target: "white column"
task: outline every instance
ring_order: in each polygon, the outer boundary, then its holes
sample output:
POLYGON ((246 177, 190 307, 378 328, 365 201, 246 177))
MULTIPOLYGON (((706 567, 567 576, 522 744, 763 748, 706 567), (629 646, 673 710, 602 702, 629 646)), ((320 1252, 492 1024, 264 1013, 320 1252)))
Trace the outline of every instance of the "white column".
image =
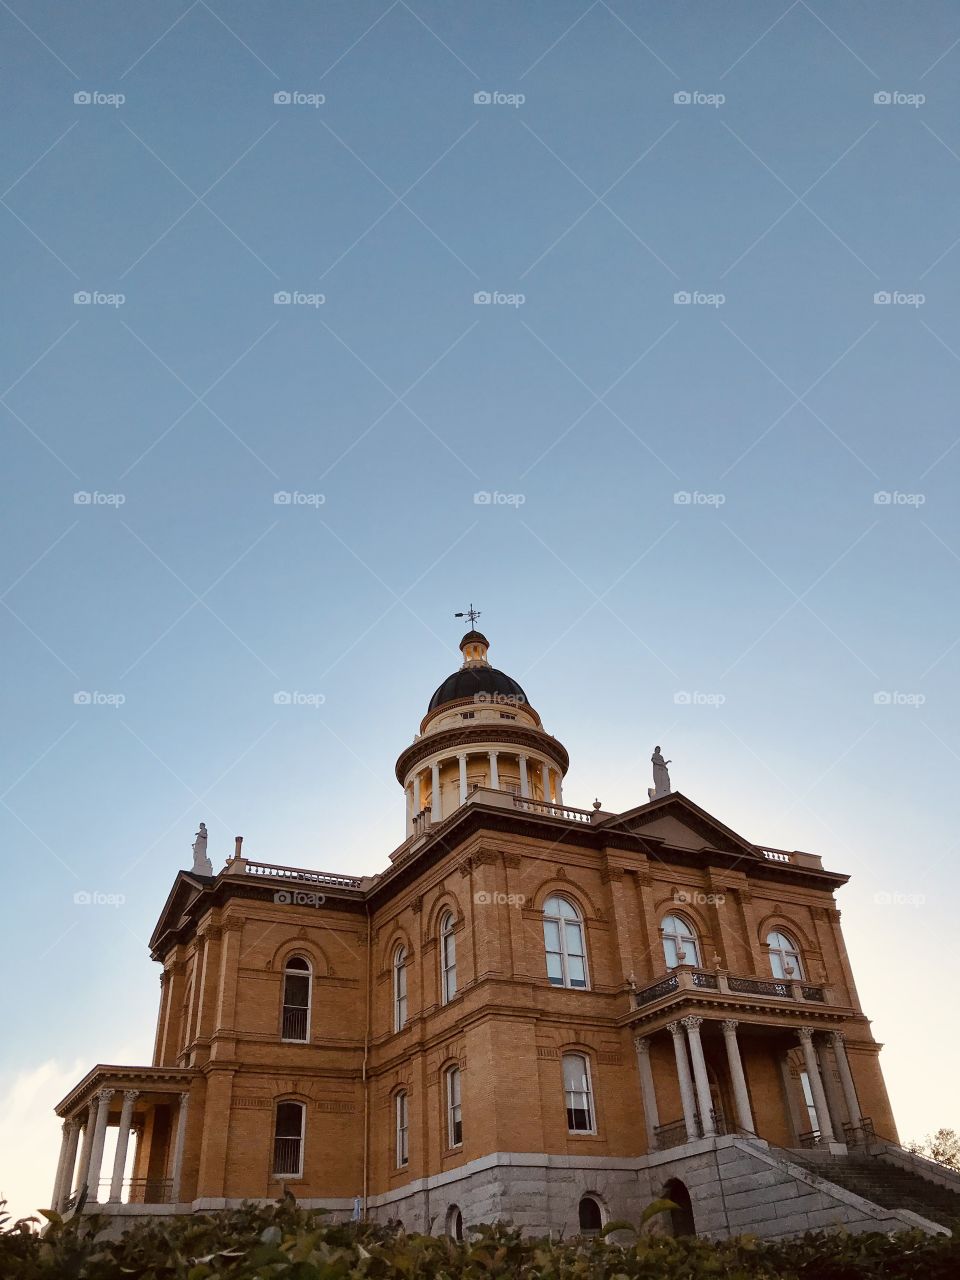
POLYGON ((51 1208, 55 1211, 59 1211, 60 1202, 65 1174, 65 1170, 73 1125, 72 1120, 66 1119, 62 1125, 62 1138, 51 1201, 51 1208))
POLYGON ((76 1179, 76 1187, 78 1191, 82 1190, 86 1185, 89 1168, 98 1102, 95 1095, 88 1104, 86 1116, 82 1126, 83 1132, 79 1166, 76 1179))
POLYGON ((544 802, 549 803, 551 798, 550 791, 550 771, 547 762, 541 762, 541 777, 544 802))
POLYGON ((421 812, 421 785, 420 774, 419 772, 414 775, 413 782, 413 813, 414 819, 421 812))
POLYGON ((413 803, 413 795, 412 786, 408 784, 405 788, 406 808, 406 826, 407 836, 413 833, 413 818, 414 814, 413 803))
POLYGON ((691 1141, 698 1137, 696 1118, 696 1105, 690 1073, 683 1027, 680 1022, 673 1022, 666 1025, 672 1036, 685 1125, 688 1140, 691 1141))
POLYGON ((562 795, 562 774, 558 769, 555 774, 556 803, 561 806, 563 802, 562 795))
POLYGON ((737 1036, 737 1020, 727 1019, 721 1023, 726 1046, 729 1071, 733 1088, 737 1123, 740 1129, 755 1133, 754 1125, 737 1036))
POLYGON ((659 1117, 653 1077, 649 1058, 650 1038, 639 1036, 634 1039, 643 1104, 648 1152, 654 1152, 657 1147, 657 1137, 656 1130, 659 1124, 659 1117))
POLYGON ((62 1212, 66 1201, 73 1189, 77 1154, 81 1125, 78 1117, 65 1122, 70 1126, 67 1149, 61 1176, 58 1196, 53 1208, 58 1212, 62 1212))
POLYGON ((88 1201, 95 1202, 99 1199, 99 1186, 104 1144, 110 1101, 114 1093, 113 1089, 100 1089, 97 1094, 98 1102, 96 1120, 91 1148, 90 1161, 87 1182, 88 1201))
POLYGON ((134 1103, 139 1095, 137 1090, 125 1090, 123 1096, 123 1101, 109 1197, 110 1202, 117 1203, 121 1201, 123 1178, 125 1169, 129 1135, 134 1103))
POLYGON ((467 799, 468 790, 467 777, 467 753, 458 753, 459 773, 460 804, 464 804, 467 799))
POLYGON ((828 1143, 834 1141, 834 1136, 824 1089, 812 1040, 812 1028, 800 1028, 797 1032, 804 1058, 805 1066, 813 1098, 821 1141, 828 1143))
POLYGON ((527 767, 527 757, 521 753, 518 757, 520 778, 520 793, 522 798, 529 798, 529 783, 527 767))
POLYGON ((490 781, 490 787, 494 789, 499 789, 499 779, 497 757, 499 753, 495 750, 489 750, 489 757, 490 781))
POLYGON ((172 1163, 172 1177, 171 1200, 173 1204, 179 1203, 181 1187, 182 1166, 186 1126, 189 1102, 189 1097, 188 1093, 182 1093, 180 1099, 172 1163))
POLYGON ((441 820, 440 766, 440 762, 433 762, 431 769, 431 820, 435 823, 441 820))
POLYGON ((846 1051, 843 1033, 839 1031, 832 1031, 831 1038, 850 1121, 855 1126, 859 1127, 862 1122, 862 1115, 846 1051))
POLYGON ((696 1091, 699 1104, 701 1123, 704 1136, 712 1136, 716 1132, 712 1112, 712 1101, 700 1035, 700 1027, 704 1018, 697 1016, 689 1016, 681 1020, 686 1030, 689 1041, 696 1091))

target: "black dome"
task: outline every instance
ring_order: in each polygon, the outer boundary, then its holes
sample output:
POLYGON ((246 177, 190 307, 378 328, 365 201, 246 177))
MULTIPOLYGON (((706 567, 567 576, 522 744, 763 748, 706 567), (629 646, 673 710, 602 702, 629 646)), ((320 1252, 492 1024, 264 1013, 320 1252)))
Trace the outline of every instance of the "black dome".
POLYGON ((431 697, 428 708, 428 712, 450 702, 474 697, 479 694, 502 695, 518 703, 526 704, 527 700, 524 691, 516 681, 501 671, 484 664, 460 669, 446 678, 431 697))

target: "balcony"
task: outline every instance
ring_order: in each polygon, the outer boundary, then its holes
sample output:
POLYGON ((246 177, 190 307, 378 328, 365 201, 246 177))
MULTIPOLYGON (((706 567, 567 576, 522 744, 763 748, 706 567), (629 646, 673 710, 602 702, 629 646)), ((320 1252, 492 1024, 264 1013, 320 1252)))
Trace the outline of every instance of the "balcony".
POLYGON ((831 987, 798 981, 770 979, 733 975, 721 970, 711 971, 682 965, 654 983, 633 992, 633 1009, 648 1012, 658 1005, 667 1005, 693 997, 713 998, 720 1002, 742 1003, 744 998, 769 1006, 772 1001, 785 1007, 830 1006, 834 1004, 831 987))

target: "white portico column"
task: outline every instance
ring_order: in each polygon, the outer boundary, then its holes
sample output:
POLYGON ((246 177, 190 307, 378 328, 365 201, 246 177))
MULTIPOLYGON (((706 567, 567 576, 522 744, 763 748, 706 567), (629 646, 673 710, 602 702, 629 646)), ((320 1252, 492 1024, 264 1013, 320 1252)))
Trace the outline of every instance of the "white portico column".
POLYGON ((180 1098, 172 1163, 171 1203, 175 1204, 179 1203, 180 1194, 185 1134, 189 1102, 189 1094, 183 1093, 180 1098))
POLYGON ((834 1142, 834 1136, 826 1097, 812 1040, 813 1031, 809 1028, 799 1028, 797 1034, 803 1053, 806 1071, 812 1093, 821 1142, 834 1142))
POLYGON ((499 753, 495 750, 489 750, 490 781, 490 785, 492 789, 499 789, 499 779, 497 758, 499 753))
MULTIPOLYGON (((61 1199, 63 1195, 63 1185, 66 1178, 66 1171, 71 1141, 74 1130, 74 1122, 67 1118, 62 1125, 62 1138, 51 1202, 51 1206, 54 1211, 59 1211, 61 1199)), ((72 1165, 69 1171, 72 1177, 72 1165)), ((76 1148, 74 1144, 74 1158, 76 1148)))
POLYGON ((529 798, 529 782, 527 768, 527 757, 522 754, 518 755, 520 779, 520 794, 522 798, 529 798))
POLYGON ((458 753, 459 773, 459 781, 460 803, 461 805, 465 803, 467 799, 467 752, 458 753))
POLYGON ((851 1124, 858 1127, 862 1124, 862 1116, 854 1082, 846 1052, 844 1037, 842 1031, 832 1031, 831 1039, 837 1064, 843 1091, 851 1124))
POLYGON ((62 1211, 67 1199, 71 1194, 74 1188, 74 1179, 81 1126, 79 1118, 75 1118, 67 1122, 70 1126, 70 1131, 66 1155, 61 1177, 58 1200, 53 1206, 58 1212, 62 1211))
POLYGON ((97 1094, 98 1104, 90 1157, 90 1163, 87 1178, 87 1186, 88 1200, 94 1202, 100 1199, 98 1195, 104 1144, 110 1101, 114 1093, 113 1089, 100 1089, 97 1094))
POLYGON ((659 1117, 653 1077, 649 1058, 650 1044, 649 1037, 638 1036, 634 1039, 643 1104, 648 1149, 648 1153, 655 1151, 657 1146, 657 1136, 656 1131, 659 1124, 659 1117))
POLYGON ((562 805, 562 774, 558 769, 555 773, 555 780, 556 802, 558 805, 562 805))
POLYGON ((541 762, 541 776, 543 795, 543 799, 545 803, 550 803, 551 799, 550 786, 550 771, 547 762, 541 762))
POLYGON ((86 1186, 90 1162, 95 1122, 98 1104, 95 1095, 88 1104, 86 1116, 82 1126, 83 1132, 79 1166, 76 1179, 76 1187, 79 1192, 86 1186))
POLYGON ((109 1199, 112 1204, 121 1201, 123 1178, 126 1162, 127 1149, 134 1103, 139 1095, 137 1090, 125 1090, 123 1096, 123 1101, 113 1168, 109 1199))
POLYGON ((689 1016, 681 1020, 686 1029, 689 1041, 696 1090, 699 1106, 703 1136, 712 1136, 716 1132, 712 1112, 712 1101, 700 1035, 700 1027, 704 1019, 699 1016, 689 1016))
POLYGON ((740 1129, 754 1134, 754 1125, 737 1036, 737 1021, 733 1019, 726 1019, 721 1023, 726 1047, 729 1071, 733 1088, 737 1123, 740 1129))
POLYGON ((412 785, 408 784, 405 788, 406 812, 406 829, 408 835, 412 834, 413 828, 413 818, 414 814, 413 803, 413 794, 412 785))
POLYGON ((431 821, 435 823, 440 822, 441 816, 440 767, 439 762, 432 763, 431 778, 431 821))
POLYGON ((419 772, 414 775, 413 782, 413 815, 415 819, 421 811, 421 783, 419 772))
POLYGON ((696 1121, 696 1105, 690 1073, 683 1027, 680 1022, 672 1022, 666 1025, 672 1036, 685 1125, 688 1141, 692 1141, 698 1137, 696 1121))

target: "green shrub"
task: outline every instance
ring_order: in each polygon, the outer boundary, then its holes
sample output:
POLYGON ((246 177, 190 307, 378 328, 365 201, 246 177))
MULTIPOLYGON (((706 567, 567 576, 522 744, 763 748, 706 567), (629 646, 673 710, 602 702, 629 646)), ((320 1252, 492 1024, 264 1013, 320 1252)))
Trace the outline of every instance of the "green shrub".
POLYGON ((54 1214, 43 1236, 36 1233, 36 1223, 10 1224, 0 1205, 0 1280, 236 1280, 494 1280, 499 1277, 526 1280, 808 1280, 956 1280, 960 1274, 960 1240, 914 1233, 853 1235, 816 1233, 786 1241, 764 1242, 747 1236, 719 1242, 652 1234, 640 1228, 628 1244, 614 1245, 603 1239, 556 1241, 522 1239, 518 1231, 502 1225, 477 1227, 466 1242, 406 1233, 397 1225, 327 1224, 320 1212, 305 1210, 290 1199, 267 1207, 248 1205, 231 1212, 138 1222, 118 1240, 101 1238, 108 1219, 89 1216, 64 1223, 54 1214))

